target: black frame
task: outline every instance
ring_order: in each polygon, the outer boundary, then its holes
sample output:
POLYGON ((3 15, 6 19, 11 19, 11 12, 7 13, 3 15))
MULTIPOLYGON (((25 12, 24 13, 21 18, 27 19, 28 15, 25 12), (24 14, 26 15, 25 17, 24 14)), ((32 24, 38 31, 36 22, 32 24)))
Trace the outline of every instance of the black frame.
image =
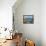
POLYGON ((34 15, 23 15, 23 24, 34 24, 34 15), (27 17, 27 18, 26 19, 26 17, 27 17))

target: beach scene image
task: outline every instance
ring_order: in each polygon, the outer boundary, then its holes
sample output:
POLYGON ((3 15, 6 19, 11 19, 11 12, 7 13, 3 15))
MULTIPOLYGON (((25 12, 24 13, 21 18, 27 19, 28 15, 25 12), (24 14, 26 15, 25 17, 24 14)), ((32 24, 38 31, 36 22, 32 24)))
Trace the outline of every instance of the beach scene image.
POLYGON ((23 19, 23 23, 26 24, 33 24, 34 18, 33 20, 33 15, 29 15, 27 16, 25 15, 23 19))

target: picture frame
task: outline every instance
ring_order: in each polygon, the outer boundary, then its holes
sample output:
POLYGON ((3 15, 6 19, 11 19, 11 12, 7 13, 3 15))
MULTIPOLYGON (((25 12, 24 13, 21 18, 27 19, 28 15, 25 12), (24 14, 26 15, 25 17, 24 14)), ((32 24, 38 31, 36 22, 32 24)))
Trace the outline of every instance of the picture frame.
POLYGON ((23 24, 34 24, 34 15, 23 15, 23 24))

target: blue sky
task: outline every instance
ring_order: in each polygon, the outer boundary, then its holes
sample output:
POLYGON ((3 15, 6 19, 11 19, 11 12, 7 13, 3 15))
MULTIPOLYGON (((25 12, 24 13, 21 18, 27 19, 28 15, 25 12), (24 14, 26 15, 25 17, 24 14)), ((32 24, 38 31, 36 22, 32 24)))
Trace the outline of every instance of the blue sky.
POLYGON ((32 16, 24 16, 24 18, 32 18, 32 16))

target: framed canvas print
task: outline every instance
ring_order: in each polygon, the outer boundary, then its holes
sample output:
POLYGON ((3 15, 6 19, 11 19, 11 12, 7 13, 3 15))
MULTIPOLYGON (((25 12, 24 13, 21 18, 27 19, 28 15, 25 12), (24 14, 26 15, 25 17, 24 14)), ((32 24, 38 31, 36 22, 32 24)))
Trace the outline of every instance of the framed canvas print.
POLYGON ((23 15, 23 24, 33 24, 34 22, 34 16, 32 15, 23 15))

